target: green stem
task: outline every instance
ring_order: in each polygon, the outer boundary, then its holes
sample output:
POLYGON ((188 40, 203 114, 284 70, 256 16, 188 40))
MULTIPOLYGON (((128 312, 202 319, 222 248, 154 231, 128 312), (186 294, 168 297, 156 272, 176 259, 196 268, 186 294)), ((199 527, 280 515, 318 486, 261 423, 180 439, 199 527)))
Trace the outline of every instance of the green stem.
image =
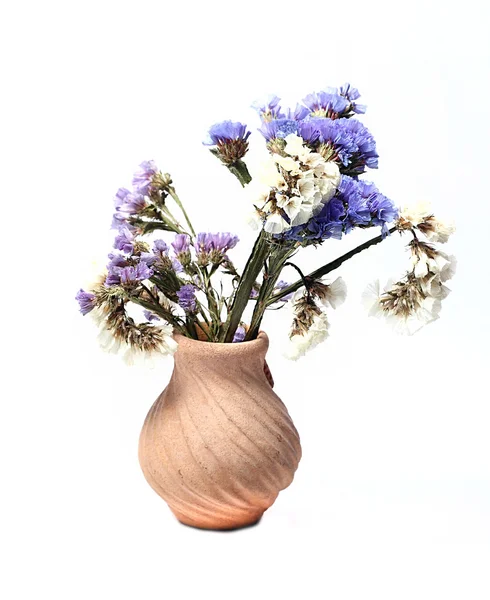
POLYGON ((240 182, 243 188, 244 186, 251 182, 252 178, 244 161, 240 159, 232 164, 227 166, 228 170, 234 175, 235 175, 240 182))
MULTIPOLYGON (((364 243, 331 262, 326 264, 312 272, 304 278, 308 279, 316 280, 341 266, 343 263, 359 253, 373 245, 380 243, 386 237, 380 235, 364 243)), ((299 279, 299 280, 285 288, 270 298, 266 305, 273 304, 285 296, 294 292, 304 285, 303 279, 299 279)), ((397 230, 396 225, 388 230, 392 233, 397 230)))
POLYGON ((249 300, 252 288, 256 281, 270 252, 269 238, 266 232, 262 230, 257 238, 235 292, 232 304, 228 313, 227 320, 223 328, 219 341, 228 343, 232 341, 235 333, 249 300))
POLYGON ((168 192, 180 209, 183 214, 191 232, 195 238, 196 234, 189 217, 186 211, 185 210, 183 205, 175 190, 176 189, 171 186, 168 187, 168 192))
POLYGON ((275 287, 284 266, 292 251, 288 246, 284 248, 279 248, 273 251, 270 257, 267 271, 264 275, 263 281, 259 293, 250 324, 245 337, 245 341, 251 340, 256 338, 259 332, 261 323, 266 309, 268 305, 268 301, 275 287))

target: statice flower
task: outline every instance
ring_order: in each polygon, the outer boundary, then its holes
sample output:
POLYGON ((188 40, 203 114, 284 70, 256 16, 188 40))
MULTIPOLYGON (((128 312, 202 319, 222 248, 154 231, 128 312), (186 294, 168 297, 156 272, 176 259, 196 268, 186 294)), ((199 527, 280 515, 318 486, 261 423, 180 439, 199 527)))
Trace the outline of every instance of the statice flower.
POLYGON ((455 230, 454 222, 447 222, 437 219, 433 214, 429 203, 425 202, 420 202, 412 206, 401 208, 397 226, 401 230, 416 229, 424 234, 431 242, 440 243, 446 243, 451 235, 455 230))
POLYGON ((143 312, 145 319, 149 322, 160 321, 160 318, 149 310, 144 310, 143 312))
POLYGON ((143 195, 148 195, 151 188, 153 179, 158 172, 158 168, 154 161, 150 160, 151 161, 144 161, 139 165, 139 169, 134 174, 132 183, 135 191, 143 195))
POLYGON ((233 343, 239 343, 243 342, 245 338, 246 332, 245 328, 243 326, 239 326, 236 330, 235 335, 234 333, 233 343))
POLYGON ((264 122, 258 130, 264 137, 268 141, 272 141, 276 139, 283 139, 290 134, 297 134, 299 125, 297 121, 292 119, 281 118, 268 122, 264 122))
POLYGON ((294 109, 288 108, 285 111, 284 117, 289 120, 302 121, 308 116, 310 112, 308 108, 298 103, 294 109))
MULTIPOLYGON (((274 294, 279 293, 290 285, 290 283, 283 280, 279 280, 276 284, 274 291, 274 294)), ((277 301, 280 302, 285 303, 287 302, 293 298, 295 292, 291 292, 291 293, 284 296, 277 301)))
POLYGON ((120 250, 130 255, 134 250, 134 238, 133 234, 127 226, 121 226, 119 230, 118 234, 115 239, 114 246, 115 249, 120 250))
POLYGON ((160 239, 154 241, 153 248, 153 254, 160 258, 168 255, 169 248, 165 241, 160 239))
POLYGON ((207 233, 201 232, 197 234, 195 247, 199 265, 205 266, 210 262, 214 264, 219 264, 226 259, 226 252, 235 247, 239 240, 237 236, 228 232, 216 233, 207 233))
POLYGON ((341 118, 334 120, 326 118, 311 119, 312 126, 317 128, 319 134, 317 151, 327 158, 339 162, 343 174, 358 175, 363 173, 367 167, 372 168, 378 168, 378 157, 375 140, 367 128, 359 121, 355 119, 341 118))
POLYGON ((125 188, 119 188, 114 199, 115 206, 117 211, 126 215, 133 215, 138 213, 145 209, 148 204, 145 198, 141 193, 135 192, 131 192, 125 188))
POLYGON ((202 144, 215 147, 211 150, 215 154, 227 165, 233 165, 243 158, 248 150, 248 139, 251 134, 246 125, 239 122, 233 122, 230 120, 215 124, 208 130, 208 137, 202 144))
POLYGON ((329 326, 327 316, 324 311, 321 311, 314 316, 308 329, 304 334, 296 333, 291 336, 289 345, 285 349, 284 355, 291 360, 297 360, 308 352, 327 339, 329 326))
POLYGON ((78 302, 80 306, 80 311, 82 315, 86 315, 94 309, 95 305, 95 300, 96 298, 94 294, 89 292, 86 292, 82 289, 80 289, 75 298, 78 302))
POLYGON ((177 292, 179 306, 184 309, 185 313, 190 313, 195 312, 197 306, 196 302, 195 289, 194 285, 190 284, 186 284, 180 288, 177 292))
POLYGON ((135 266, 131 266, 123 267, 120 272, 120 279, 122 285, 131 285, 139 281, 143 281, 150 278, 154 273, 152 269, 144 262, 140 262, 135 266))
POLYGON ((187 267, 191 262, 190 243, 190 239, 189 235, 185 234, 177 234, 172 242, 172 246, 174 250, 176 257, 176 261, 181 265, 181 269, 187 267))
POLYGON ((265 122, 269 122, 275 119, 279 119, 284 118, 284 114, 281 111, 280 102, 280 98, 275 95, 270 95, 262 100, 258 100, 253 103, 251 107, 258 113, 261 120, 265 122))
POLYGON ((335 119, 347 111, 350 105, 349 100, 335 92, 323 91, 310 94, 303 99, 303 103, 307 106, 310 111, 311 116, 335 119))
POLYGON ((355 103, 354 101, 358 99, 360 95, 359 91, 348 83, 342 85, 338 91, 340 95, 345 97, 350 103, 350 109, 355 113, 360 114, 364 114, 366 111, 366 106, 355 103))

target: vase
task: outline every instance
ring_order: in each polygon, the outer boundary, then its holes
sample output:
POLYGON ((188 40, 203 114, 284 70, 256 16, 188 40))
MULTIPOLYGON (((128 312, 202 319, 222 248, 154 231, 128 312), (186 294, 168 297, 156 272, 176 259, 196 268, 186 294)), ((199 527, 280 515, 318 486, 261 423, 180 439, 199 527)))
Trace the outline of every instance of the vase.
POLYGON ((262 331, 256 340, 239 343, 210 343, 176 335, 178 348, 174 356, 175 362, 170 382, 149 411, 141 432, 139 446, 139 461, 146 479, 152 488, 165 500, 180 523, 204 529, 233 529, 255 524, 274 502, 280 492, 291 483, 301 457, 300 438, 286 408, 272 388, 272 380, 265 361, 269 342, 266 334, 262 331))

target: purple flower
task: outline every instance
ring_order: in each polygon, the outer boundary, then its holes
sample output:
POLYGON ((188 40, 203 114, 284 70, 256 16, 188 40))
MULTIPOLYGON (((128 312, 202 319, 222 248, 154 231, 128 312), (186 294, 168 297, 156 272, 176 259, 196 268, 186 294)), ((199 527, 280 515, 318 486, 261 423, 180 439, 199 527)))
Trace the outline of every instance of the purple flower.
POLYGON ((176 234, 174 240, 171 244, 174 250, 177 255, 185 252, 189 251, 190 243, 190 236, 186 234, 176 234))
POLYGON ((298 122, 292 119, 287 119, 283 118, 268 122, 264 122, 258 130, 265 138, 268 141, 278 138, 284 138, 291 133, 298 133, 298 122))
POLYGON ((139 256, 139 260, 149 266, 151 266, 157 259, 157 257, 152 253, 146 252, 142 252, 139 256))
POLYGON ((126 213, 128 215, 132 215, 136 214, 140 212, 146 208, 147 204, 145 197, 141 194, 137 192, 129 192, 125 197, 123 202, 117 207, 118 212, 126 213))
POLYGON ((172 258, 171 260, 173 271, 174 269, 175 273, 181 273, 183 270, 183 266, 180 261, 176 258, 172 258))
POLYGON ((303 99, 303 103, 307 106, 313 116, 330 118, 335 119, 344 113, 348 108, 350 104, 346 98, 338 94, 327 91, 323 91, 310 94, 303 99))
POLYGON ((246 333, 245 328, 242 326, 237 327, 232 343, 240 343, 244 341, 246 333))
POLYGON ((121 269, 120 274, 120 278, 121 284, 132 284, 136 282, 145 280, 149 278, 153 275, 153 271, 145 262, 141 262, 134 266, 128 266, 121 269))
POLYGON ((340 95, 345 97, 350 103, 350 109, 355 113, 360 114, 364 114, 366 111, 366 105, 361 105, 354 102, 354 100, 359 99, 360 95, 359 91, 355 88, 351 87, 349 83, 345 83, 344 86, 341 86, 339 92, 340 95))
MULTIPOLYGON (((274 293, 277 293, 288 287, 290 285, 287 281, 279 280, 276 284, 275 288, 274 293)), ((279 302, 287 302, 293 298, 294 292, 291 292, 291 293, 284 296, 277 301, 279 302)))
POLYGON ((119 232, 115 239, 114 248, 122 251, 128 254, 132 253, 134 249, 133 243, 134 239, 133 234, 127 226, 123 226, 119 228, 119 232))
POLYGON ((147 310, 144 310, 143 313, 147 321, 151 322, 154 321, 159 321, 160 319, 158 316, 151 312, 147 310))
POLYGON ((134 190, 140 194, 147 195, 149 191, 153 178, 158 172, 158 168, 153 160, 148 161, 144 161, 139 165, 139 169, 134 174, 132 183, 134 190))
POLYGON ((258 113, 262 121, 268 122, 275 119, 279 119, 284 118, 284 114, 281 112, 281 108, 279 104, 280 99, 277 95, 271 95, 263 100, 258 100, 253 103, 251 107, 258 113))
POLYGON ((298 103, 294 109, 289 109, 291 108, 286 109, 285 114, 285 118, 290 120, 301 121, 306 118, 309 114, 309 109, 302 105, 298 103))
POLYGON ((155 240, 154 242, 153 249, 152 249, 154 254, 160 257, 164 256, 168 254, 169 248, 165 241, 163 240, 155 240))
POLYGON ((84 315, 88 314, 95 306, 95 295, 89 292, 86 292, 82 289, 80 289, 75 298, 78 302, 80 306, 80 312, 84 315))
POLYGON ((224 255, 227 251, 235 247, 239 240, 237 236, 228 232, 214 233, 207 233, 201 232, 197 234, 196 243, 196 249, 197 253, 210 253, 214 251, 218 252, 224 255))
POLYGON ((196 306, 195 287, 191 284, 186 284, 180 288, 177 292, 179 306, 184 309, 185 313, 191 313, 196 310, 196 306))
POLYGON ((247 131, 247 126, 239 122, 233 122, 229 120, 212 125, 208 132, 208 137, 202 144, 210 146, 225 144, 239 140, 246 142, 251 133, 250 131, 247 131))

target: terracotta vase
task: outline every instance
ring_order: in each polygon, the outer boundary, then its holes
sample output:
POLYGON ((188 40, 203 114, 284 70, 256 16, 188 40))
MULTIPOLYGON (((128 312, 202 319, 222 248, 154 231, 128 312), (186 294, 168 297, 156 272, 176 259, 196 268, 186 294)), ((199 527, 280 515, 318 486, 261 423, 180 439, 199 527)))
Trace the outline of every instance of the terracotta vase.
POLYGON ((299 437, 285 406, 272 389, 272 382, 265 361, 268 344, 268 336, 262 331, 256 340, 232 344, 217 344, 176 336, 179 345, 175 357, 175 365, 169 384, 150 409, 141 432, 139 447, 140 465, 149 484, 167 503, 179 521, 187 525, 207 529, 232 529, 256 523, 275 500, 279 492, 291 483, 301 457, 301 449, 299 437))

